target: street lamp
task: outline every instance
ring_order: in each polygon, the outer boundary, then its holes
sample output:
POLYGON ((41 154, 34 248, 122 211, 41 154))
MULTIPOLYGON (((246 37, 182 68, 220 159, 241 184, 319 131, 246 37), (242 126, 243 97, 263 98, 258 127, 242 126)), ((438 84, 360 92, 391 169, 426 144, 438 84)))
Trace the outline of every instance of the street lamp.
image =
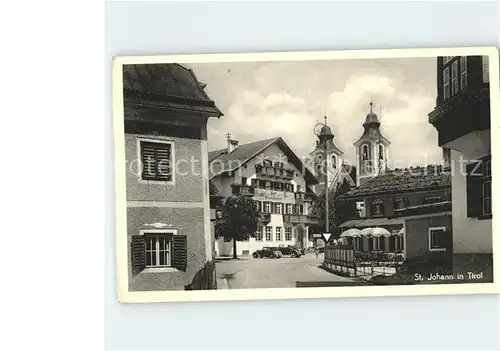
MULTIPOLYGON (((324 157, 325 166, 320 168, 324 174, 325 178, 325 212, 326 210, 325 219, 325 233, 329 233, 329 214, 328 191, 328 166, 327 147, 327 143, 323 141, 323 147, 324 157)), ((314 128, 314 132, 318 138, 320 138, 321 132, 326 125, 327 118, 325 115, 325 123, 317 123, 314 128)))

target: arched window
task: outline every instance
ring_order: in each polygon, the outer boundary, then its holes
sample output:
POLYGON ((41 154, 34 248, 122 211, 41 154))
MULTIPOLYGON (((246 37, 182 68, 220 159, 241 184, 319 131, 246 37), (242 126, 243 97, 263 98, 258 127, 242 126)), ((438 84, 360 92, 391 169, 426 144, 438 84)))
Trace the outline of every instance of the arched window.
POLYGON ((337 160, 335 155, 333 155, 331 156, 332 160, 332 167, 335 169, 337 165, 337 160))
POLYGON ((368 159, 369 153, 368 155, 369 149, 367 144, 363 144, 365 145, 362 145, 362 159, 364 160, 368 160, 368 159))
POLYGON ((379 145, 379 159, 382 160, 384 159, 384 147, 383 145, 379 145))

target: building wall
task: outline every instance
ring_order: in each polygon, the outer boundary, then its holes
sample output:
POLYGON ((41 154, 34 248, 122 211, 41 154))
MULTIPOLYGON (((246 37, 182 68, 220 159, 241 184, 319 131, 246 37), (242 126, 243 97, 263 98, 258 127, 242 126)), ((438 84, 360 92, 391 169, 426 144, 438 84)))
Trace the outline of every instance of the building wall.
POLYGON ((135 134, 127 134, 125 137, 125 150, 127 169, 126 173, 127 189, 127 201, 158 201, 181 202, 202 202, 204 194, 203 190, 202 167, 202 140, 175 138, 163 136, 143 136, 135 134), (159 184, 149 181, 144 181, 139 179, 141 172, 139 168, 140 153, 138 147, 138 139, 169 141, 174 142, 174 151, 175 163, 177 167, 174 184, 159 184), (194 157, 195 162, 191 162, 192 157, 194 157))
POLYGON ((406 243, 405 247, 406 253, 406 258, 409 259, 419 258, 433 256, 442 256, 444 252, 434 251, 429 251, 429 228, 434 227, 444 227, 448 230, 452 230, 452 223, 451 216, 446 214, 436 215, 424 217, 406 219, 405 224, 405 239, 406 243))
POLYGON ((136 291, 169 290, 184 290, 184 286, 190 283, 197 272, 204 267, 206 260, 205 234, 203 216, 204 218, 204 208, 200 206, 199 208, 173 208, 151 207, 129 207, 127 210, 127 223, 128 247, 130 252, 130 244, 132 235, 138 235, 141 230, 149 230, 154 229, 146 224, 157 223, 162 223, 168 226, 167 230, 172 229, 177 230, 177 234, 182 234, 187 235, 187 268, 185 273, 174 269, 167 269, 161 272, 156 272, 146 269, 132 277, 131 264, 131 256, 128 257, 129 269, 129 291, 136 291))
POLYGON ((125 153, 127 165, 126 177, 127 187, 127 231, 129 252, 132 235, 139 235, 141 230, 157 229, 150 224, 160 223, 180 234, 187 235, 187 268, 185 273, 172 268, 160 270, 146 269, 132 277, 131 268, 131 258, 129 254, 129 291, 174 290, 184 290, 184 286, 191 283, 194 277, 207 263, 213 259, 214 245, 213 233, 210 226, 210 210, 209 205, 207 145, 205 140, 178 138, 164 136, 150 135, 126 134, 125 139, 125 153), (141 160, 138 139, 166 141, 172 141, 174 145, 174 170, 175 174, 173 184, 152 182, 140 179, 140 170, 138 161, 141 160))
MULTIPOLYGON (((452 178, 452 197, 453 219, 453 242, 455 254, 465 253, 470 254, 492 254, 492 219, 487 219, 479 220, 475 218, 467 218, 466 193, 466 175, 456 169, 452 178)), ((473 160, 488 154, 483 151, 479 154, 475 154, 464 155, 452 149, 451 154, 452 163, 458 168, 460 157, 466 160, 473 160)))

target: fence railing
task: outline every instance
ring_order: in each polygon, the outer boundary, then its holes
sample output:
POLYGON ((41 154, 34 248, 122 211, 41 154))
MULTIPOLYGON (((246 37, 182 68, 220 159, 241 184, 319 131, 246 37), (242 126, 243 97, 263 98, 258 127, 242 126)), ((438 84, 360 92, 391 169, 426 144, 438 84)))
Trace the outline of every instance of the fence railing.
POLYGON ((404 256, 402 252, 365 251, 358 251, 348 246, 325 246, 323 267, 335 273, 342 273, 346 275, 354 276, 371 277, 377 275, 391 275, 395 274, 404 261, 404 256))

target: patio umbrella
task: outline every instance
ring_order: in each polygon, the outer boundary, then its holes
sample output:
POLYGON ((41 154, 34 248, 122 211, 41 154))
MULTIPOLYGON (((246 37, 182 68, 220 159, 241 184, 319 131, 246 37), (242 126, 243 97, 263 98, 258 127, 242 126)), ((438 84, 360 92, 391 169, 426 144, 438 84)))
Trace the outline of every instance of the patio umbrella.
POLYGON ((390 236, 391 234, 389 231, 383 228, 379 227, 375 227, 373 228, 366 228, 361 231, 361 235, 368 236, 372 236, 376 237, 381 236, 390 236))
POLYGON ((343 232, 340 237, 342 238, 347 237, 356 237, 361 235, 361 230, 355 228, 351 228, 343 232))

